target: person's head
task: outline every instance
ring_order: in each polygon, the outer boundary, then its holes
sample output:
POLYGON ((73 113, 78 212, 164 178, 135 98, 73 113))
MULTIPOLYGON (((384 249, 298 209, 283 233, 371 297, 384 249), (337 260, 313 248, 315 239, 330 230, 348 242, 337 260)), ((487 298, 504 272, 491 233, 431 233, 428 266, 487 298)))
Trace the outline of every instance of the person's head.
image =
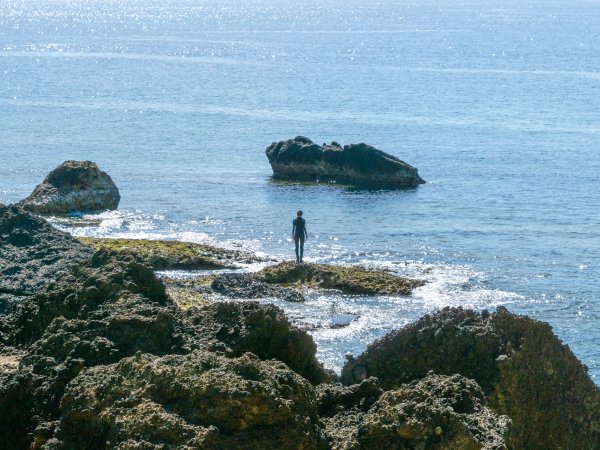
POLYGON ((303 213, 303 212, 302 210, 298 210, 297 212, 297 216, 300 217, 302 217, 303 213))

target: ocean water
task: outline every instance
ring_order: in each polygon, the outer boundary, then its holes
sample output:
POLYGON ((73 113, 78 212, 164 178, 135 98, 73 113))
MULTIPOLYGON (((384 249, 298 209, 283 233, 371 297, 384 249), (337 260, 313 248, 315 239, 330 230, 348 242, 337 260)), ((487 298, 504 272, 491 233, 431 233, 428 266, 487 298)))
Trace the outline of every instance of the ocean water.
POLYGON ((369 297, 313 294, 305 304, 277 304, 313 335, 326 366, 340 370, 347 352, 357 355, 375 338, 446 305, 492 310, 499 305, 550 323, 558 335, 588 367, 596 383, 600 383, 600 99, 600 6, 597 1, 461 0, 318 0, 1 0, 0 5, 0 203, 12 203, 28 195, 50 170, 66 159, 91 159, 112 176, 123 195, 119 211, 51 221, 76 235, 170 238, 246 248, 283 259, 292 257, 291 222, 298 207, 304 209, 308 227, 307 260, 385 268, 430 281, 410 297, 369 297), (406 191, 362 190, 333 186, 273 182, 264 150, 271 142, 297 136, 304 135, 318 142, 369 143, 416 166, 427 184, 406 191))

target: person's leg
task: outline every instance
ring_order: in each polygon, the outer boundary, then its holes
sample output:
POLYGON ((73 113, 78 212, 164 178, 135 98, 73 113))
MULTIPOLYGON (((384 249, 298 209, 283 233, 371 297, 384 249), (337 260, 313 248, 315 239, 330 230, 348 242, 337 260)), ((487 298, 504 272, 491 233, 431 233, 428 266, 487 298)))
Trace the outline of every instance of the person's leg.
POLYGON ((296 260, 298 262, 300 261, 299 248, 299 239, 300 238, 296 237, 294 239, 295 244, 295 248, 296 260))
POLYGON ((304 237, 301 237, 300 240, 300 254, 299 259, 301 263, 303 261, 303 257, 304 241, 305 241, 304 237))

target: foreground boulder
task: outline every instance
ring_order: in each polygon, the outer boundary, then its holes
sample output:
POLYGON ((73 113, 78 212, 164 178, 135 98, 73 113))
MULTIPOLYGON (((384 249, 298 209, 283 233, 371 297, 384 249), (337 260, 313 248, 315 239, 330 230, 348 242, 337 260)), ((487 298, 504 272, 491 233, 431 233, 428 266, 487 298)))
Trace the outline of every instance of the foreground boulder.
POLYGON ((486 312, 479 314, 468 310, 447 308, 435 314, 423 317, 418 321, 371 344, 363 354, 347 363, 342 372, 343 381, 351 384, 370 376, 376 376, 384 389, 395 389, 406 383, 423 378, 430 371, 445 375, 460 374, 474 380, 483 388, 489 405, 495 412, 509 416, 513 422, 512 440, 515 448, 532 449, 576 449, 593 448, 600 444, 600 391, 587 374, 587 370, 572 353, 553 333, 550 325, 525 317, 512 314, 500 307, 492 316, 486 312))
POLYGON ((322 264, 299 264, 291 262, 286 262, 267 267, 253 276, 268 283, 282 285, 298 285, 315 288, 328 289, 335 289, 347 294, 380 295, 410 295, 414 289, 424 285, 425 281, 400 277, 386 271, 369 270, 359 266, 341 266, 322 264))
POLYGON ((266 154, 272 167, 274 178, 293 181, 334 182, 362 187, 385 188, 408 188, 415 187, 425 182, 418 174, 417 169, 395 157, 363 143, 347 145, 343 147, 334 141, 331 145, 319 146, 306 137, 299 136, 293 139, 272 143, 266 150, 266 154))
POLYGON ((262 361, 250 353, 231 359, 208 352, 197 351, 184 356, 171 355, 160 358, 147 355, 140 355, 122 360, 117 364, 90 369, 83 372, 69 384, 61 404, 62 413, 55 438, 49 441, 44 448, 48 449, 161 448, 202 448, 225 449, 289 448, 316 449, 327 448, 323 433, 319 428, 313 386, 278 361, 262 361))
POLYGON ((63 163, 49 173, 42 183, 36 187, 30 196, 20 202, 19 205, 31 212, 44 215, 58 215, 76 212, 91 212, 117 209, 120 199, 120 194, 115 184, 109 175, 99 169, 95 163, 90 161, 74 161, 70 160, 63 163))
POLYGON ((354 430, 343 438, 341 448, 350 449, 421 449, 502 450, 511 449, 510 430, 511 422, 508 417, 496 414, 486 407, 483 393, 477 383, 459 375, 447 376, 429 375, 423 379, 403 386, 397 390, 385 392, 373 406, 362 416, 354 430))

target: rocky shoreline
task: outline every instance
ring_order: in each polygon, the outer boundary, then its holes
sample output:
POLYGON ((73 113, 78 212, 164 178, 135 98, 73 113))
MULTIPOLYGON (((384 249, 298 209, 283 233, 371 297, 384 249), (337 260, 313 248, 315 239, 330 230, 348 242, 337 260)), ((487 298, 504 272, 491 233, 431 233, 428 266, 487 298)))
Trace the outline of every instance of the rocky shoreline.
POLYGON ((600 446, 600 392, 569 348, 561 343, 547 324, 500 309, 493 313, 448 308, 429 315, 371 344, 363 354, 348 360, 339 378, 315 359, 316 347, 310 335, 289 322, 281 308, 247 299, 276 297, 300 303, 306 290, 331 290, 364 295, 408 295, 424 282, 366 269, 312 264, 300 265, 265 261, 248 254, 200 245, 159 241, 77 240, 17 206, 0 206, 0 442, 13 449, 173 449, 178 448, 305 449, 591 449, 600 446), (228 269, 259 261, 271 264, 258 272, 216 273, 188 279, 158 278, 154 271, 176 268, 228 269))

